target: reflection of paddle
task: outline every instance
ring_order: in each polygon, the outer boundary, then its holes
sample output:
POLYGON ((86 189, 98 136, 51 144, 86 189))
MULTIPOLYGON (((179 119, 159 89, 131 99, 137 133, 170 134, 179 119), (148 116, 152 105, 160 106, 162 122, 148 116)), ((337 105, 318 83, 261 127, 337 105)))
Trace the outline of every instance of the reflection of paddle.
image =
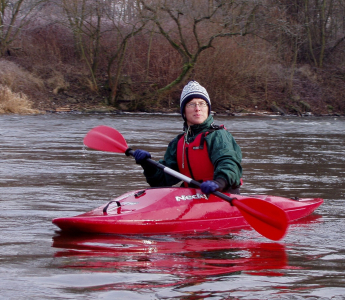
MULTIPOLYGON (((288 217, 284 210, 273 204, 264 200, 250 197, 240 199, 232 198, 218 191, 214 191, 210 197, 211 198, 218 197, 228 202, 239 209, 245 219, 257 232, 270 239, 275 240, 279 240, 285 235, 288 225, 288 217)), ((133 155, 134 151, 128 147, 124 137, 115 129, 105 126, 98 126, 88 132, 84 139, 84 144, 88 147, 97 150, 119 153, 124 153, 127 155, 133 155)), ((200 183, 184 175, 161 164, 151 159, 146 159, 149 163, 164 171, 166 173, 190 184, 200 187, 200 183)))

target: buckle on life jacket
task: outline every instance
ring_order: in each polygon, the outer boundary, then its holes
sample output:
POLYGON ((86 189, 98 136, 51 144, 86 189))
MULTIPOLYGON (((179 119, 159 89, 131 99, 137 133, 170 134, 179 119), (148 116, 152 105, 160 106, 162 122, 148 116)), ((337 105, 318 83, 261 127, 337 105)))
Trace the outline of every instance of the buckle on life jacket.
POLYGON ((207 133, 208 132, 203 132, 200 139, 200 143, 199 146, 195 146, 194 145, 193 150, 197 150, 199 149, 203 150, 204 149, 204 145, 205 137, 207 133))

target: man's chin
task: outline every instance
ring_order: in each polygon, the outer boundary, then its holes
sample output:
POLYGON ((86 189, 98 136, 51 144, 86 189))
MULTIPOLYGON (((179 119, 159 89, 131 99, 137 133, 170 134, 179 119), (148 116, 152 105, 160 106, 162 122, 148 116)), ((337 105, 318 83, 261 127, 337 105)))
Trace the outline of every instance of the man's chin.
POLYGON ((190 125, 198 125, 203 123, 205 121, 201 119, 194 119, 190 122, 186 122, 190 125))

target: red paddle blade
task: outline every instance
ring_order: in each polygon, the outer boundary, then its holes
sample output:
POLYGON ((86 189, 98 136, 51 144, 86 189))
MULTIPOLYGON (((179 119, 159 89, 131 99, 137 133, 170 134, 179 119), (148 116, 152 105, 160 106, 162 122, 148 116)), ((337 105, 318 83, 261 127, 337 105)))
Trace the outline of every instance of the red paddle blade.
POLYGON ((128 147, 126 142, 124 138, 116 129, 106 126, 102 125, 94 128, 89 131, 86 135, 83 142, 88 147, 97 150, 119 153, 125 153, 128 147))
POLYGON ((279 207, 271 203, 261 199, 251 198, 245 198, 240 200, 236 199, 233 200, 233 204, 238 208, 248 223, 258 232, 264 236, 272 240, 279 240, 285 236, 288 226, 288 217, 285 211, 279 207))

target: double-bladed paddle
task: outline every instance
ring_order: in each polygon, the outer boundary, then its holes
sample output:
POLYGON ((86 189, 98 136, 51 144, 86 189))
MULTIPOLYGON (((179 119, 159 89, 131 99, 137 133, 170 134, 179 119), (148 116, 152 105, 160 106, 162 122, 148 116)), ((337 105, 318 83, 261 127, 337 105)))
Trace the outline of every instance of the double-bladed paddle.
MULTIPOLYGON (((288 226, 288 216, 284 210, 270 202, 264 200, 251 197, 239 199, 230 197, 218 191, 214 191, 209 197, 218 197, 228 202, 239 210, 248 223, 258 232, 264 236, 272 240, 280 240, 286 233, 288 226)), ((124 153, 127 155, 133 155, 134 151, 129 148, 124 137, 116 129, 106 126, 99 126, 90 130, 84 138, 84 144, 88 147, 96 150, 119 153, 124 153)), ((200 187, 201 183, 161 164, 151 159, 146 159, 149 163, 164 171, 166 173, 192 185, 200 187)))

